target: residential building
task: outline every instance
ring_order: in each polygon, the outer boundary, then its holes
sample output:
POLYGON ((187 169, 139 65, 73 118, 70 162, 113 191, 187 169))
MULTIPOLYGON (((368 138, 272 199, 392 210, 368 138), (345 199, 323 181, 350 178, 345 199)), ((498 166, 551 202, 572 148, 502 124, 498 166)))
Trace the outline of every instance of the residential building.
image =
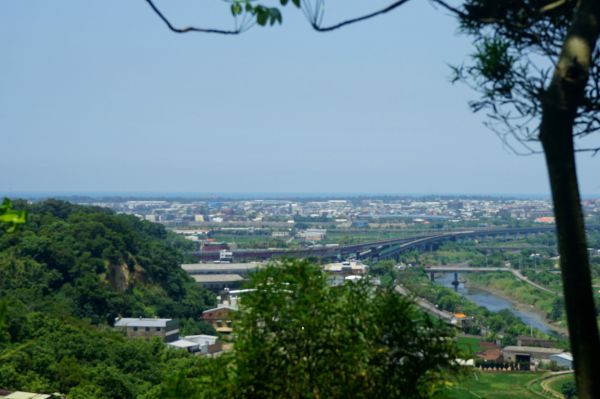
POLYGON ((466 314, 462 313, 454 313, 450 321, 451 324, 456 326, 460 328, 465 328, 469 327, 473 325, 473 317, 468 317, 466 314))
POLYGON ((221 351, 223 347, 222 343, 218 341, 218 337, 209 335, 193 335, 181 337, 179 340, 167 343, 167 345, 174 348, 187 350, 188 352, 203 355, 215 354, 221 351))
POLYGON ((261 266, 262 264, 255 262, 250 262, 248 263, 204 263, 186 264, 182 264, 182 268, 190 275, 220 274, 237 274, 245 276, 251 273, 261 266))
POLYGON ((297 237, 302 240, 307 241, 320 241, 324 239, 326 235, 326 230, 324 229, 307 229, 297 233, 297 237))
POLYGON ((211 324, 219 334, 226 335, 230 335, 233 331, 233 325, 232 321, 235 313, 238 310, 236 306, 231 305, 227 304, 221 304, 216 307, 211 309, 205 310, 202 314, 202 318, 211 324))
POLYGON ((322 266, 322 269, 327 273, 333 275, 341 275, 345 276, 354 275, 365 275, 368 270, 368 266, 363 264, 359 261, 345 261, 343 262, 339 262, 327 264, 322 266))
POLYGON ((124 332, 127 337, 134 338, 139 338, 150 339, 156 337, 162 338, 165 342, 171 342, 176 341, 179 337, 179 324, 177 320, 170 319, 148 318, 119 318, 121 317, 115 319, 114 328, 123 332, 124 332))
POLYGON ((508 346, 502 349, 503 357, 506 361, 517 362, 524 362, 536 364, 549 361, 551 355, 555 355, 563 352, 563 350, 556 348, 530 347, 528 346, 508 346))
POLYGON ((245 281, 243 277, 237 274, 199 274, 191 276, 196 282, 206 288, 215 292, 218 292, 226 288, 235 288, 240 287, 242 282, 245 281))
POLYGON ((551 348, 553 344, 553 342, 549 340, 544 339, 530 336, 526 336, 522 335, 517 337, 517 346, 525 346, 540 347, 551 348))
POLYGON ((569 370, 573 370, 574 369, 573 362, 573 358, 571 353, 567 352, 562 352, 564 353, 554 354, 556 355, 551 355, 549 359, 550 361, 554 361, 558 366, 565 368, 569 370))
POLYGON ((20 391, 16 391, 6 390, 0 389, 0 399, 60 399, 64 397, 59 394, 49 394, 35 393, 20 391))

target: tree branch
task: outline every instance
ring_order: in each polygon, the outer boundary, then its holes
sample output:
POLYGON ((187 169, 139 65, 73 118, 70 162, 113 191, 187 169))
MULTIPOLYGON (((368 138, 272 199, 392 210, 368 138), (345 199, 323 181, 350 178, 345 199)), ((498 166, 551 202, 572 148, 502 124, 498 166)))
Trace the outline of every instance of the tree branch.
POLYGON ((457 8, 450 5, 444 1, 442 0, 431 0, 434 4, 438 4, 439 5, 443 8, 451 12, 457 16, 462 17, 467 17, 467 14, 457 8))
POLYGON ((386 13, 393 10, 398 7, 409 1, 410 0, 399 0, 382 9, 366 15, 346 20, 331 26, 325 27, 321 27, 316 23, 311 21, 311 25, 316 31, 321 32, 327 32, 335 30, 347 25, 363 21, 386 13))
POLYGON ((152 9, 167 26, 170 30, 176 33, 188 33, 192 32, 207 33, 211 33, 229 35, 235 35, 240 33, 242 29, 231 30, 209 29, 204 28, 192 27, 179 28, 175 27, 157 7, 152 0, 145 0, 149 5, 152 9))

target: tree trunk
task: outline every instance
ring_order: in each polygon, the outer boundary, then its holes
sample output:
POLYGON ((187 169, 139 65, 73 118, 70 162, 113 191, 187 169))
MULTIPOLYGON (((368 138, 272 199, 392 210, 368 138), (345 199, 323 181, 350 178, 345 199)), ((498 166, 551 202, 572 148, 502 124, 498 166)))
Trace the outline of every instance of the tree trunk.
POLYGON ((575 155, 573 139, 573 126, 577 109, 583 97, 585 85, 588 79, 592 53, 598 38, 598 23, 600 15, 600 6, 598 1, 579 1, 571 27, 565 41, 550 85, 542 97, 543 114, 540 129, 540 137, 544 150, 549 176, 556 219, 557 236, 570 341, 574 361, 578 395, 580 399, 600 399, 600 368, 597 364, 600 354, 600 344, 592 286, 584 223, 576 172, 575 155))

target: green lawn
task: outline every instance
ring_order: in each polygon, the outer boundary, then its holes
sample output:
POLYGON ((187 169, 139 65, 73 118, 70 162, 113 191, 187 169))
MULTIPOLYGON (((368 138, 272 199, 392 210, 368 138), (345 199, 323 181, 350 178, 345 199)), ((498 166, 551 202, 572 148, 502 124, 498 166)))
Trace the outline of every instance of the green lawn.
POLYGON ((568 374, 566 375, 562 375, 551 379, 548 384, 548 387, 556 392, 561 393, 561 389, 562 385, 568 381, 570 381, 574 380, 574 375, 572 374, 568 374))
POLYGON ((480 343, 481 339, 480 338, 459 336, 457 339, 457 344, 460 349, 472 355, 476 353, 481 351, 480 343))
POLYGON ((540 373, 518 372, 502 372, 494 373, 476 372, 473 376, 467 377, 458 383, 457 387, 449 391, 447 397, 453 399, 513 399, 517 398, 522 399, 540 399, 546 396, 528 390, 527 384, 543 375, 540 373))

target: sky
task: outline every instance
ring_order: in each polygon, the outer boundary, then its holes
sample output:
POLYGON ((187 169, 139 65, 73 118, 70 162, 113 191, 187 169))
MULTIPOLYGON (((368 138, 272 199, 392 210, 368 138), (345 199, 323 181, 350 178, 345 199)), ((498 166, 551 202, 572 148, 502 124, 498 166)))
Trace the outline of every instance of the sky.
MULTIPOLYGON (((542 156, 514 156, 467 106, 477 95, 464 85, 449 83, 450 65, 460 64, 474 51, 470 39, 458 33, 456 19, 426 1, 415 0, 389 14, 330 33, 314 33, 300 11, 287 7, 282 27, 254 28, 239 37, 204 34, 178 35, 170 32, 142 0, 0 0, 0 192, 105 193, 345 193, 368 194, 547 194, 549 190, 542 156)), ((229 28, 233 25, 226 2, 215 0, 155 0, 176 24, 229 28)), ((325 24, 377 8, 384 1, 328 0, 325 24)), ((598 159, 585 154, 577 160, 583 195, 599 195, 598 159)))

